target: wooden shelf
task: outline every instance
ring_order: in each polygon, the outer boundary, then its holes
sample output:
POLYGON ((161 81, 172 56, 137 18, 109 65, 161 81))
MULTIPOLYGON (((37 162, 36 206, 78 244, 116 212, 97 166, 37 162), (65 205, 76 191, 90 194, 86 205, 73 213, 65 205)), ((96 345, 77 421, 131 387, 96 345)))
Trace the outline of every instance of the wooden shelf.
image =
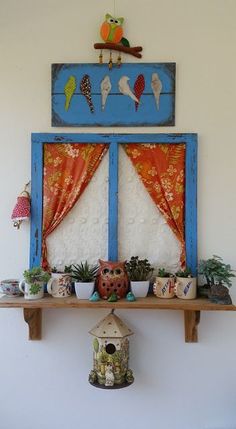
POLYGON ((200 298, 193 300, 182 300, 177 298, 169 299, 161 299, 154 296, 149 296, 145 298, 140 298, 133 302, 129 302, 123 299, 113 303, 103 300, 96 302, 92 302, 88 300, 80 300, 73 296, 69 298, 53 298, 46 295, 43 299, 34 301, 26 300, 22 297, 16 298, 9 298, 5 296, 0 299, 0 307, 5 308, 23 308, 24 318, 29 326, 29 339, 33 340, 37 340, 41 339, 41 331, 42 309, 53 308, 89 308, 124 309, 171 310, 179 310, 184 312, 185 338, 185 342, 198 342, 198 336, 197 328, 200 321, 200 311, 236 311, 236 306, 232 305, 223 305, 211 303, 208 299, 200 298))

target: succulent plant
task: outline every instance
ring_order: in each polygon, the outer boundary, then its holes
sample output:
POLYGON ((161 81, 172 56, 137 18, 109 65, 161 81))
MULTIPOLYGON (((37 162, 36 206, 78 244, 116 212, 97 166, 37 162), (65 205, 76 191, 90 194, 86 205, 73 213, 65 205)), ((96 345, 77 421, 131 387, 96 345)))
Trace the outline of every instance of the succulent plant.
POLYGON ((34 268, 27 270, 25 270, 23 274, 26 281, 29 284, 40 282, 44 282, 46 283, 49 279, 50 278, 50 274, 42 269, 41 267, 34 267, 34 268))
POLYGON ((184 270, 180 270, 177 272, 175 274, 176 277, 180 277, 185 278, 192 277, 192 274, 190 268, 186 267, 184 270))
POLYGON ((85 261, 85 263, 82 262, 78 264, 73 264, 72 266, 71 273, 71 277, 77 282, 86 282, 84 283, 92 282, 95 278, 97 274, 98 269, 98 265, 89 265, 87 261, 85 261))
POLYGON ((151 275, 153 271, 153 268, 152 268, 150 263, 149 263, 148 259, 141 259, 140 260, 138 256, 132 256, 130 260, 131 261, 126 262, 125 266, 130 280, 133 281, 144 281, 148 280, 151 275))
POLYGON ((162 278, 171 277, 174 275, 169 272, 165 270, 167 269, 163 268, 159 268, 157 275, 157 276, 162 278))

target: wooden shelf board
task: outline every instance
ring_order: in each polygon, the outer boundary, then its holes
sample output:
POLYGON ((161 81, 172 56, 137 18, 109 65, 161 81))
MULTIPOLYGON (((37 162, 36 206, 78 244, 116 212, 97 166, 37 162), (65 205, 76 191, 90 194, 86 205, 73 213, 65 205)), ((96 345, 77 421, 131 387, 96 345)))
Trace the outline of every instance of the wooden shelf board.
POLYGON ((232 305, 226 305, 214 304, 205 298, 198 298, 194 300, 182 300, 177 298, 169 299, 161 299, 154 296, 149 296, 145 298, 139 298, 133 302, 129 302, 123 299, 113 303, 103 300, 96 302, 92 302, 88 300, 79 300, 74 296, 67 298, 53 298, 46 295, 42 300, 25 300, 24 297, 10 298, 5 296, 0 299, 0 308, 38 308, 42 309, 47 308, 84 308, 131 309, 175 310, 192 311, 236 311, 236 306, 232 305))

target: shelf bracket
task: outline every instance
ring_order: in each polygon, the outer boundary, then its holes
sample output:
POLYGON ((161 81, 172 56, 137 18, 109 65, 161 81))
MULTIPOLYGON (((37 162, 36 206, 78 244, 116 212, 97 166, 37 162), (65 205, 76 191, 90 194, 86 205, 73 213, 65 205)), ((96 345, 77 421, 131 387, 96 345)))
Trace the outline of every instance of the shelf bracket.
POLYGON ((24 308, 23 310, 25 323, 26 322, 28 324, 29 328, 29 340, 41 340, 42 336, 42 309, 40 308, 24 308))
POLYGON ((188 343, 197 343, 198 341, 198 327, 200 320, 200 311, 185 310, 184 313, 185 334, 185 342, 188 343))

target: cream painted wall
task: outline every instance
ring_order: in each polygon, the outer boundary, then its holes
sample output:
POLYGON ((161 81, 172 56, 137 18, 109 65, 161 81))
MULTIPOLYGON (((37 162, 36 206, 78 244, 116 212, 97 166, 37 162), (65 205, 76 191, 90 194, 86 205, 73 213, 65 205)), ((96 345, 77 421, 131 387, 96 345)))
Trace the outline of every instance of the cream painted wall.
MULTIPOLYGON (((127 389, 110 392, 92 388, 86 381, 92 362, 91 340, 87 332, 107 311, 44 310, 43 327, 44 338, 41 342, 27 342, 27 329, 20 310, 0 309, 0 429, 7 429, 76 429, 100 428, 110 425, 113 429, 134 427, 140 429, 145 426, 151 429, 231 429, 236 427, 235 397, 236 373, 235 313, 203 313, 199 330, 200 343, 186 345, 183 340, 183 322, 181 313, 145 311, 120 311, 119 314, 136 334, 131 341, 131 364, 136 376, 135 384, 127 389)), ((236 34, 236 1, 232 0, 116 0, 116 13, 126 18, 126 38, 144 46, 143 61, 173 61, 177 62, 176 128, 144 128, 142 132, 198 132, 199 138, 199 257, 208 257, 216 252, 235 267, 236 208, 235 191, 235 168, 236 150, 235 133, 236 63, 235 56, 236 34)), ((113 12, 113 0, 41 0, 0 0, 0 83, 1 87, 0 106, 0 125, 1 133, 0 208, 0 279, 20 275, 28 263, 29 229, 25 224, 19 232, 14 230, 9 219, 16 195, 30 176, 30 132, 56 131, 50 127, 50 64, 54 62, 92 62, 98 60, 92 46, 97 37, 99 24, 107 10, 113 12)), ((99 129, 87 129, 94 132, 99 129)))

